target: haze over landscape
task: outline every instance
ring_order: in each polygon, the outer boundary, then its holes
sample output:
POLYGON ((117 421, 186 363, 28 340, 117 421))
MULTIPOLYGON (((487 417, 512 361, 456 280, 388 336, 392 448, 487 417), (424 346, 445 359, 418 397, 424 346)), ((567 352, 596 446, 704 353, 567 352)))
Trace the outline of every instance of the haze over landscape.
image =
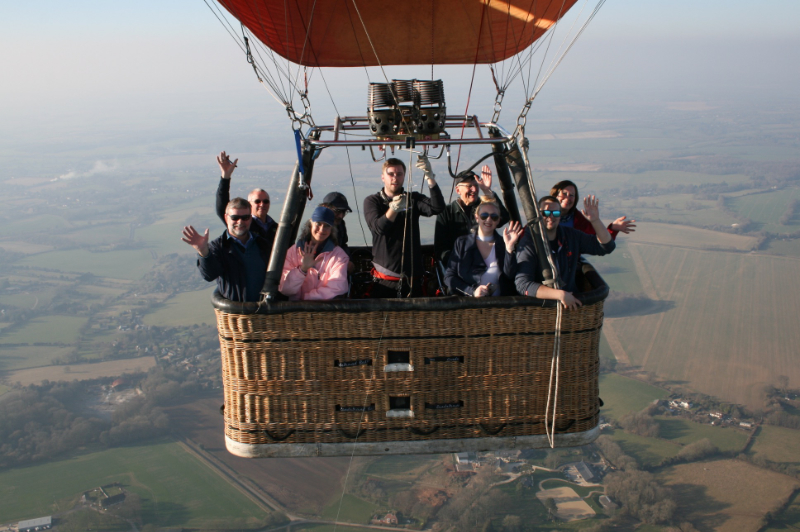
MULTIPOLYGON (((7 7, 0 22, 3 80, 0 84, 0 448, 0 525, 53 514, 60 530, 269 530, 294 520, 293 530, 364 530, 332 522, 364 525, 393 512, 413 528, 432 530, 782 530, 800 527, 800 328, 800 295, 794 287, 800 270, 800 43, 798 2, 611 0, 605 5, 535 100, 526 129, 538 192, 565 178, 577 182, 581 195, 598 194, 605 223, 623 214, 639 221, 636 233, 620 236, 614 254, 592 261, 611 287, 601 345, 604 430, 597 443, 574 449, 528 451, 519 456, 481 456, 473 475, 459 474, 452 455, 364 458, 243 460, 226 453, 223 438, 219 350, 209 285, 197 274, 193 251, 179 240, 183 225, 224 230, 212 208, 219 173, 213 157, 223 148, 240 159, 231 191, 238 196, 260 185, 272 194, 272 215, 277 218, 295 158, 294 141, 285 111, 260 86, 240 50, 201 1, 119 3, 36 1, 7 7), (125 494, 125 501, 100 512, 99 487, 125 494), (596 476, 577 483, 569 474, 580 461, 590 464, 596 476)), ((322 152, 313 177, 316 198, 338 189, 356 206, 378 189, 380 166, 360 150, 322 152)), ((329 70, 310 76, 310 97, 317 123, 333 122, 334 104, 341 114, 364 114, 368 80, 364 69, 329 70)), ((433 77, 444 79, 449 110, 490 118, 495 94, 488 67, 478 65, 469 97, 470 67, 436 67, 433 77)), ((519 90, 507 94, 500 122, 512 128, 522 104, 519 90)), ((430 78, 430 65, 388 69, 389 78, 430 78)), ((367 242, 355 211, 347 218, 352 246, 367 242)), ((434 223, 428 220, 422 236, 431 241, 434 223)), ((482 153, 465 149, 461 165, 482 153)), ((443 161, 433 169, 446 177, 443 161)))

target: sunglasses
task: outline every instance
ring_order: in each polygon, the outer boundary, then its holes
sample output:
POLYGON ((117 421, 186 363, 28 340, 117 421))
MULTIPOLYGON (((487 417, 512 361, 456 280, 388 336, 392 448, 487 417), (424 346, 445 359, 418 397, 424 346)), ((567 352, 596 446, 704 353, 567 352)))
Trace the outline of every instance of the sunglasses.
POLYGON ((268 199, 256 199, 252 201, 255 204, 270 204, 270 200, 268 199))
POLYGON ((491 218, 492 221, 497 221, 501 218, 500 217, 499 215, 495 213, 490 213, 492 214, 485 212, 479 214, 479 217, 483 220, 487 220, 485 219, 491 218))
POLYGON ((229 219, 234 222, 239 221, 247 221, 251 220, 252 216, 251 214, 245 214, 243 215, 228 215, 229 219))
POLYGON ((556 217, 560 217, 561 215, 561 211, 559 210, 542 210, 541 212, 544 217, 549 217, 551 216, 556 217))

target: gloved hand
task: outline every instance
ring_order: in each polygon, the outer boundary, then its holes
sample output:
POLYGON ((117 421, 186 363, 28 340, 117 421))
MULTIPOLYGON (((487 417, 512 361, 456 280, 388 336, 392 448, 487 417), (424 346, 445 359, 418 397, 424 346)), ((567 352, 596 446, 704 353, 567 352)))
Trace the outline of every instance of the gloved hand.
POLYGON ((406 197, 405 193, 394 196, 389 205, 392 210, 396 212, 400 212, 406 210, 406 197))
POLYGON ((427 155, 418 155, 418 159, 416 163, 416 167, 424 172, 424 177, 427 179, 431 179, 436 178, 432 171, 432 167, 427 155))

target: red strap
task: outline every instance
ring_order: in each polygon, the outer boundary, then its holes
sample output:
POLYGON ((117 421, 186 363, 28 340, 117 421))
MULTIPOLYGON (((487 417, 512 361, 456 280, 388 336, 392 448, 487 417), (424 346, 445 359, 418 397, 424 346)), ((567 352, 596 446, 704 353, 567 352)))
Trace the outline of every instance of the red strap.
POLYGON ((373 267, 371 271, 371 275, 372 274, 374 278, 396 282, 402 280, 398 277, 392 276, 384 274, 378 271, 373 267))

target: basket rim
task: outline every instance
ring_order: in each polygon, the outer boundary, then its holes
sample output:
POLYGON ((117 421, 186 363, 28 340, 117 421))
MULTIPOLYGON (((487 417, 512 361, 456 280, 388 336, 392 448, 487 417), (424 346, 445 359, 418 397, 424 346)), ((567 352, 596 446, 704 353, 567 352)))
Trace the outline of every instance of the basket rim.
MULTIPOLYGON (((297 312, 346 312, 351 313, 385 311, 397 312, 412 311, 448 311, 462 309, 529 307, 554 308, 558 301, 553 300, 544 300, 527 296, 508 296, 473 298, 457 296, 412 298, 410 299, 360 299, 356 300, 342 299, 315 301, 245 302, 236 302, 223 298, 217 289, 211 296, 211 304, 218 310, 226 313, 247 315, 256 314, 274 315, 297 312)), ((591 291, 573 294, 585 305, 591 305, 605 300, 609 294, 609 286, 590 264, 586 263, 584 267, 584 276, 594 288, 591 291)))

